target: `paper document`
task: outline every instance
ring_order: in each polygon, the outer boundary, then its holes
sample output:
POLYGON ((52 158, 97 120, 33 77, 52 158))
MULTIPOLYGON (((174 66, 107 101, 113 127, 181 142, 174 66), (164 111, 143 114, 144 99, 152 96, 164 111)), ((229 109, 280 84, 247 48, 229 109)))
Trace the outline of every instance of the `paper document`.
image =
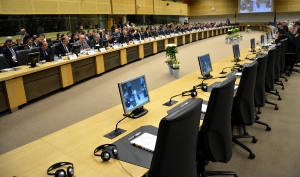
POLYGON ((202 104, 202 108, 201 111, 202 113, 206 113, 207 107, 207 105, 206 104, 202 104))
POLYGON ((139 148, 143 149, 147 151, 154 152, 155 147, 156 143, 157 136, 151 134, 144 132, 146 133, 144 133, 136 138, 134 140, 130 141, 131 144, 139 148))
POLYGON ((242 72, 238 72, 234 74, 237 76, 241 76, 242 74, 242 72))

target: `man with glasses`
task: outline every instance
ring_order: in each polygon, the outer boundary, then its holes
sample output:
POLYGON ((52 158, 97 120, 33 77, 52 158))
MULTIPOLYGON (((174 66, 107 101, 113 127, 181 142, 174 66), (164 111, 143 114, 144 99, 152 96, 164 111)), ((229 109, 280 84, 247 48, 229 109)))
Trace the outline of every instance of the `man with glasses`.
POLYGON ((42 41, 41 43, 41 47, 39 48, 40 56, 40 60, 43 61, 41 60, 46 60, 48 63, 51 59, 53 55, 54 57, 54 55, 51 49, 49 48, 48 47, 48 43, 46 41, 42 41))
POLYGON ((57 45, 56 46, 56 51, 63 56, 65 56, 71 54, 71 50, 69 46, 69 40, 67 36, 63 36, 65 37, 62 37, 61 42, 57 45))
POLYGON ((3 48, 3 54, 5 58, 11 67, 12 66, 18 66, 17 58, 16 55, 17 51, 16 48, 12 47, 13 43, 14 42, 10 39, 7 39, 6 42, 6 46, 7 47, 3 48))
POLYGON ((26 49, 30 49, 34 47, 32 44, 33 44, 32 38, 29 38, 27 41, 27 45, 23 48, 26 49))
POLYGON ((90 50, 90 46, 87 44, 86 40, 85 35, 80 35, 80 36, 79 40, 74 44, 79 45, 81 46, 80 50, 90 51, 88 50, 90 50))

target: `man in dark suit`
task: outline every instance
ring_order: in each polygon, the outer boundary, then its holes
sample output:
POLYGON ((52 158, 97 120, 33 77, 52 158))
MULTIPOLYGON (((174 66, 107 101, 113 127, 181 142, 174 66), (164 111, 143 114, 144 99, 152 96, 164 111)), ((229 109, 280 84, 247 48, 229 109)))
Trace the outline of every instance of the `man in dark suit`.
MULTIPOLYGON (((278 33, 276 37, 275 43, 277 44, 278 43, 282 40, 287 38, 287 45, 285 53, 294 53, 295 51, 296 46, 296 42, 295 41, 291 35, 287 33, 285 27, 281 26, 279 26, 278 29, 278 33)), ((292 57, 287 56, 285 62, 286 62, 286 66, 289 67, 289 72, 291 72, 293 68, 294 62, 292 57)))
POLYGON ((47 62, 51 60, 52 56, 54 55, 51 49, 49 48, 48 47, 48 43, 46 41, 42 41, 41 43, 41 47, 39 48, 40 56, 40 60, 46 60, 47 62))
POLYGON ((129 41, 132 41, 136 39, 135 36, 135 30, 133 28, 130 32, 129 39, 129 41))
POLYGON ((93 36, 93 39, 91 41, 91 48, 95 48, 95 46, 98 47, 98 45, 101 49, 103 45, 102 44, 102 39, 100 39, 100 35, 97 33, 96 32, 93 36))
POLYGON ((13 43, 11 39, 7 39, 6 42, 6 46, 7 47, 3 48, 3 54, 5 58, 11 67, 12 66, 17 66, 18 64, 16 55, 17 51, 16 48, 12 47, 12 43, 13 43))
POLYGON ((150 30, 150 27, 147 27, 145 33, 144 34, 146 38, 152 37, 150 30))
POLYGON ((135 39, 139 40, 143 40, 144 39, 142 35, 142 33, 140 29, 137 29, 137 31, 135 35, 135 39))
POLYGON ((27 40, 28 38, 29 40, 30 36, 26 31, 25 29, 21 29, 21 32, 23 40, 23 44, 25 44, 27 40))
POLYGON ((33 42, 31 38, 30 37, 27 41, 27 45, 23 48, 26 50, 26 49, 30 49, 34 47, 32 44, 33 42))
POLYGON ((61 55, 61 56, 65 56, 71 54, 71 50, 69 44, 69 40, 68 36, 64 36, 63 38, 62 36, 61 42, 55 46, 57 53, 61 55))
POLYGON ((40 45, 37 37, 35 35, 32 39, 33 41, 32 42, 32 46, 35 47, 39 47, 40 45))

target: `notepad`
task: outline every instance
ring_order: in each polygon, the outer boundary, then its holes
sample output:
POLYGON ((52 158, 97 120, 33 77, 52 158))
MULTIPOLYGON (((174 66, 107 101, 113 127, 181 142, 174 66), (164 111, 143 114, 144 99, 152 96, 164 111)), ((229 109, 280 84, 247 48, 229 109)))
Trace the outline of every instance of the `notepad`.
POLYGON ((242 74, 242 72, 238 72, 234 74, 237 76, 241 76, 242 74))
POLYGON ((204 113, 206 113, 207 107, 207 105, 206 104, 202 104, 201 112, 204 113))
POLYGON ((157 136, 151 134, 144 132, 146 133, 144 133, 136 138, 134 140, 130 141, 130 144, 134 145, 136 147, 150 152, 154 152, 157 136))

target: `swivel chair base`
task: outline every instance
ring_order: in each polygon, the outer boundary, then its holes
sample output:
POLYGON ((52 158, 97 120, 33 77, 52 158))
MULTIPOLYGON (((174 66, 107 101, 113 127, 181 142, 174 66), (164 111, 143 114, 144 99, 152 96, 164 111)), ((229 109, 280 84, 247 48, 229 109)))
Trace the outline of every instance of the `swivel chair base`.
POLYGON ((275 106, 274 110, 278 110, 279 108, 277 104, 270 102, 265 98, 265 103, 267 104, 274 105, 275 106))
POLYGON ((237 139, 235 136, 232 136, 232 141, 244 149, 248 152, 249 152, 249 156, 247 156, 251 159, 254 159, 255 158, 255 154, 252 152, 250 148, 249 148, 239 141, 237 139))
POLYGON ((282 81, 278 80, 274 82, 276 83, 275 84, 282 86, 282 90, 286 89, 285 88, 285 87, 282 81))
MULTIPOLYGON (((259 121, 257 120, 259 119, 255 120, 255 123, 266 126, 266 131, 271 131, 271 127, 266 123, 259 121)), ((258 117, 258 116, 257 115, 257 117, 258 117)))
POLYGON ((282 100, 281 96, 280 96, 278 91, 276 90, 268 90, 265 92, 278 96, 278 100, 282 100), (275 93, 273 92, 271 91, 275 91, 275 93))
POLYGON ((229 171, 205 171, 205 166, 209 163, 206 161, 201 161, 197 163, 197 171, 198 177, 216 176, 227 176, 231 175, 235 177, 239 177, 238 176, 235 172, 229 171))

